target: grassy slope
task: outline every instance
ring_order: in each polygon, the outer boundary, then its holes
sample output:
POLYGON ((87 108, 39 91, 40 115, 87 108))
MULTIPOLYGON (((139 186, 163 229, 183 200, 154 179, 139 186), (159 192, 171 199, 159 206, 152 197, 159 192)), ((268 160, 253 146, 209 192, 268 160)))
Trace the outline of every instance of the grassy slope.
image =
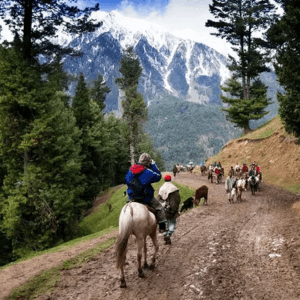
POLYGON ((225 147, 215 156, 210 158, 207 163, 211 163, 214 161, 221 161, 222 165, 224 166, 226 175, 228 170, 237 163, 241 164, 245 162, 249 166, 252 161, 257 161, 261 169, 263 176, 263 180, 268 183, 280 186, 294 193, 300 193, 300 148, 295 138, 285 132, 283 125, 279 117, 276 117, 254 131, 235 140, 229 141, 225 147))

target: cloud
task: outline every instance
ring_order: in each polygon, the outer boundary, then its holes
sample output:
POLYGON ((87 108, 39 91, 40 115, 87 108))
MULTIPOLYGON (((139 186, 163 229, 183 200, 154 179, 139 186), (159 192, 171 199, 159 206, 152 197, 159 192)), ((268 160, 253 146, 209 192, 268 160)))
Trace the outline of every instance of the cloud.
POLYGON ((118 8, 120 12, 127 16, 143 19, 161 26, 166 30, 182 38, 186 38, 203 43, 213 48, 219 52, 225 55, 232 52, 230 44, 220 38, 211 35, 209 34, 217 31, 214 29, 205 27, 206 20, 214 18, 209 11, 209 6, 212 2, 212 0, 170 0, 169 4, 164 6, 161 1, 156 1, 153 5, 153 1, 148 1, 142 4, 136 5, 128 0, 124 0, 118 8))

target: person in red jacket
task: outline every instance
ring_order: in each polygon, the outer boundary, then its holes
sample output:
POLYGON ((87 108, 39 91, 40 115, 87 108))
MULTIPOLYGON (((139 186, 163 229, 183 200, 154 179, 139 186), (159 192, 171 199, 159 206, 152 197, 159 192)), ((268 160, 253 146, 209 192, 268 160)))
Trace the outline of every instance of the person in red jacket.
POLYGON ((261 182, 262 180, 262 176, 261 171, 259 166, 257 166, 256 169, 258 176, 259 174, 260 180, 261 182))
POLYGON ((248 168, 246 164, 247 163, 243 163, 243 169, 242 167, 243 173, 244 173, 248 172, 248 168))

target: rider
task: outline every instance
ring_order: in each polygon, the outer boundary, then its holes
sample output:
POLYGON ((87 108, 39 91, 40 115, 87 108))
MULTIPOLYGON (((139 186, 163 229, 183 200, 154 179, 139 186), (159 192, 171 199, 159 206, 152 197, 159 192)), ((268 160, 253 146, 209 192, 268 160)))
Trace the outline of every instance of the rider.
POLYGON ((158 200, 159 200, 165 204, 165 208, 166 216, 169 221, 169 227, 167 231, 165 231, 164 235, 164 239, 166 244, 171 244, 171 240, 170 238, 173 233, 175 229, 176 223, 176 219, 179 215, 178 211, 181 199, 180 198, 179 190, 176 186, 171 183, 171 176, 167 174, 164 178, 165 182, 161 187, 158 192, 158 200))
POLYGON ((176 176, 177 171, 178 173, 176 165, 173 166, 173 172, 175 178, 176 176))
POLYGON ((232 171, 232 176, 235 176, 235 171, 233 167, 234 166, 231 166, 230 171, 231 173, 232 171))
POLYGON ((247 173, 248 172, 248 168, 246 164, 247 163, 243 163, 243 168, 242 169, 243 173, 247 173))
POLYGON ((254 176, 256 175, 255 171, 255 167, 252 163, 251 168, 251 170, 249 172, 249 177, 254 176))
POLYGON ((233 176, 233 174, 230 169, 228 176, 225 181, 225 189, 228 196, 228 200, 231 204, 231 194, 232 190, 235 186, 236 184, 236 180, 233 176))
POLYGON ((161 177, 161 173, 153 160, 151 160, 150 155, 146 153, 141 153, 138 163, 131 166, 126 175, 125 180, 128 187, 127 191, 128 197, 128 201, 136 201, 141 203, 146 204, 155 209, 160 231, 165 231, 166 219, 164 210, 161 204, 154 196, 154 190, 151 184, 160 181, 161 177), (142 198, 138 200, 133 198, 132 184, 131 184, 133 177, 138 177, 139 181, 143 188, 144 192, 142 198))
POLYGON ((262 175, 260 169, 260 168, 257 164, 256 168, 257 174, 260 174, 260 181, 262 181, 262 175))

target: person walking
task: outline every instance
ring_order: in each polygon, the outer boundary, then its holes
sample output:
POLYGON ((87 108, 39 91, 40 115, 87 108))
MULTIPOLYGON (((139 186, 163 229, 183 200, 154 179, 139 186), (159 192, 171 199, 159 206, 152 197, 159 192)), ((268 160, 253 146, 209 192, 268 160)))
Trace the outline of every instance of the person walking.
POLYGON ((225 181, 225 190, 228 196, 228 200, 230 204, 232 199, 231 197, 233 197, 232 192, 232 191, 235 187, 236 183, 236 179, 233 176, 233 174, 230 169, 228 176, 225 181))
POLYGON ((170 175, 166 175, 164 178, 165 182, 161 187, 158 192, 158 200, 159 200, 164 204, 166 217, 168 221, 168 227, 164 234, 164 239, 166 244, 171 244, 171 237, 174 232, 176 225, 176 220, 178 216, 179 218, 179 214, 178 212, 181 199, 180 198, 179 190, 175 185, 171 183, 171 179, 172 179, 170 175))

